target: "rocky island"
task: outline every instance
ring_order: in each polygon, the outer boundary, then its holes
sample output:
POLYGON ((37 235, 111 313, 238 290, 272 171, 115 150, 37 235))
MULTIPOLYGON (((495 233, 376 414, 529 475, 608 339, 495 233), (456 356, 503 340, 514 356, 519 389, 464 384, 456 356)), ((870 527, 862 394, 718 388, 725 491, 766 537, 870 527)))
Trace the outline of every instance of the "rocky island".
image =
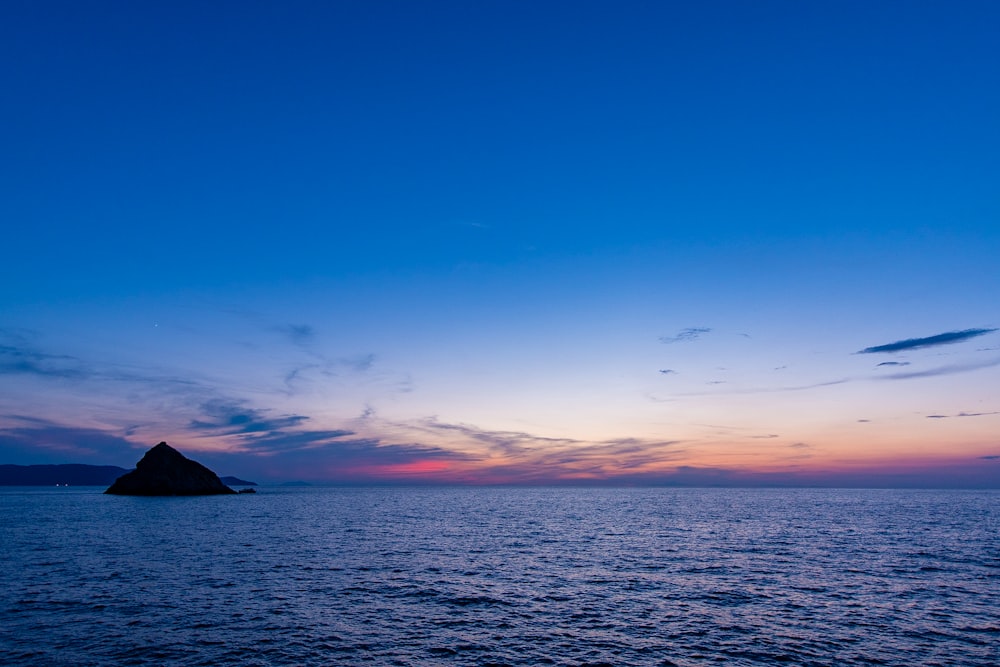
POLYGON ((163 441, 149 450, 136 465, 136 469, 121 476, 105 491, 106 494, 144 496, 182 496, 235 494, 236 492, 224 484, 216 474, 201 464, 187 458, 163 441))

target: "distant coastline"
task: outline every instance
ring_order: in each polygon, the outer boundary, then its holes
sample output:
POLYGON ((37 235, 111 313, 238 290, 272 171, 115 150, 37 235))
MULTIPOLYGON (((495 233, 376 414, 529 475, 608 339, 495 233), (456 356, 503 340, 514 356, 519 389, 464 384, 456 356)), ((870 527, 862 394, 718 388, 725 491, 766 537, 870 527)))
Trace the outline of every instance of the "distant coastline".
MULTIPOLYGON (((83 464, 29 465, 0 464, 0 486, 106 486, 112 484, 116 479, 131 470, 115 466, 103 466, 83 464)), ((258 486, 255 482, 247 481, 231 476, 225 476, 220 478, 223 483, 230 486, 258 486)))

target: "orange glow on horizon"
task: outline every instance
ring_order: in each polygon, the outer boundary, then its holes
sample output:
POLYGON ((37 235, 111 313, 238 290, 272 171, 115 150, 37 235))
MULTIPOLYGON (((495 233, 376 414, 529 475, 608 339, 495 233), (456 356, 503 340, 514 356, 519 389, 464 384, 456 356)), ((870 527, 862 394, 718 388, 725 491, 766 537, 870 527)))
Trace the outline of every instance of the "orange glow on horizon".
POLYGON ((411 476, 432 475, 446 471, 452 468, 450 462, 430 459, 405 463, 367 466, 353 471, 363 474, 375 476, 411 476))

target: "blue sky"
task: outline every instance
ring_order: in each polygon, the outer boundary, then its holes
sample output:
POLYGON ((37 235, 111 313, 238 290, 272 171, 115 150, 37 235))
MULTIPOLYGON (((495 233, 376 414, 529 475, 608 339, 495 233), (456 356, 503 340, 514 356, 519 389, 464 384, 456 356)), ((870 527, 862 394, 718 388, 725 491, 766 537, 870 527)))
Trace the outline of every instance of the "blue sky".
POLYGON ((702 476, 708 480, 903 480, 907 483, 999 485, 1000 363, 998 176, 1000 156, 1000 10, 995 3, 606 3, 103 3, 11 2, 0 20, 5 147, 0 172, 4 245, 0 265, 0 460, 16 463, 86 462, 128 465, 163 438, 216 468, 266 479, 658 482, 702 476), (864 349, 925 338, 931 342, 864 354, 864 349))

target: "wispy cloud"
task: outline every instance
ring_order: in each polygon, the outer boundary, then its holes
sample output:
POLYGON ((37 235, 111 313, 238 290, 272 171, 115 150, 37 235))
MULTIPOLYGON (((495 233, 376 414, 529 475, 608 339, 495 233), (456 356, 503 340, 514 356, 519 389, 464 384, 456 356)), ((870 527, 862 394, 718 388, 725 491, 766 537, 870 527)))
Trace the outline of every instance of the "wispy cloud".
POLYGON ((53 380, 71 380, 78 381, 98 390, 104 383, 115 387, 118 394, 127 392, 131 398, 152 391, 160 395, 197 394, 203 397, 211 395, 213 391, 199 380, 165 372, 161 369, 139 367, 86 360, 71 355, 55 354, 45 351, 33 343, 33 337, 16 333, 12 335, 9 330, 0 330, 0 341, 6 338, 5 343, 0 343, 0 375, 12 375, 25 374, 53 380))
POLYGON ((287 415, 279 417, 267 417, 265 411, 248 407, 245 401, 230 399, 215 398, 201 404, 202 418, 193 420, 188 425, 189 430, 207 432, 216 435, 229 435, 243 433, 259 433, 297 427, 309 418, 301 415, 287 415))
MULTIPOLYGON (((655 402, 671 401, 678 398, 717 395, 747 395, 804 391, 855 382, 876 381, 892 381, 925 378, 970 372, 1000 365, 1000 357, 978 361, 941 366, 923 370, 889 373, 881 375, 860 377, 849 377, 798 385, 721 388, 717 390, 707 391, 678 393, 665 397, 654 394, 646 394, 647 398, 655 402)), ((706 384, 715 385, 724 384, 724 381, 710 381, 706 384)))
POLYGON ((287 337, 292 343, 300 346, 312 342, 316 336, 316 331, 311 325, 305 324, 289 324, 276 327, 277 331, 287 337))
POLYGON ((895 373, 879 376, 872 379, 879 380, 902 380, 932 377, 962 373, 1000 365, 1000 357, 988 360, 958 364, 952 364, 924 370, 895 373))
POLYGON ((910 362, 887 361, 877 364, 877 367, 896 367, 909 366, 910 362))
POLYGON ((814 447, 808 443, 802 442, 795 442, 787 446, 788 449, 793 451, 785 456, 785 459, 789 461, 800 461, 810 459, 814 457, 814 447))
POLYGON ((994 328, 973 328, 964 330, 947 332, 927 337, 905 339, 886 344, 865 348, 861 350, 856 354, 889 353, 919 349, 963 342, 998 330, 994 328))
MULTIPOLYGON (((277 340, 272 339, 269 343, 279 342, 290 346, 296 352, 285 355, 287 362, 279 377, 279 383, 274 390, 287 396, 293 396, 308 392, 319 382, 334 377, 342 377, 351 373, 366 373, 374 368, 377 358, 375 352, 330 351, 324 344, 322 330, 310 323, 276 322, 266 314, 246 309, 229 307, 222 310, 250 324, 252 335, 265 332, 271 336, 277 335, 277 340)), ((252 349, 263 348, 259 342, 242 343, 252 349)))
POLYGON ((82 366, 80 360, 73 357, 60 355, 48 355, 28 349, 11 346, 0 346, 0 374, 5 375, 23 374, 54 378, 73 379, 82 379, 89 376, 89 369, 82 366))
MULTIPOLYGON (((717 395, 732 395, 778 393, 803 391, 830 386, 834 386, 851 382, 853 378, 844 378, 834 380, 824 381, 801 385, 791 385, 771 387, 759 387, 724 389, 716 391, 690 392, 673 394, 676 397, 687 397, 717 395)), ((670 399, 664 399, 654 396, 648 396, 653 400, 658 402, 670 399)), ((715 381, 708 384, 717 384, 724 383, 724 381, 715 381)))
MULTIPOLYGON (((383 481, 398 479, 433 481, 450 479, 448 472, 475 462, 478 458, 462 452, 420 443, 392 443, 376 437, 362 437, 349 430, 302 430, 298 431, 277 431, 265 434, 247 434, 238 436, 242 461, 249 473, 271 478, 279 477, 348 483, 383 481)), ((227 461, 235 460, 229 454, 205 453, 205 459, 227 461)))
POLYGON ((314 450, 334 445, 355 449, 359 447, 377 447, 379 443, 378 439, 362 438, 346 439, 357 434, 351 430, 330 429, 326 430, 306 430, 290 431, 278 430, 261 433, 242 434, 238 440, 242 451, 258 455, 271 455, 279 453, 303 450, 314 450))
POLYGON ((376 359, 376 355, 372 353, 362 354, 342 358, 338 361, 346 367, 355 372, 362 372, 370 370, 374 366, 376 359))
POLYGON ((3 419, 12 425, 0 428, 0 454, 4 463, 16 462, 26 464, 49 463, 86 463, 126 465, 132 464, 136 445, 116 432, 94 428, 69 426, 41 418, 17 415, 6 415, 3 419))
POLYGON ((313 361, 297 364, 285 371, 283 376, 282 385, 278 391, 289 396, 293 396, 309 390, 318 381, 322 381, 330 378, 341 377, 351 374, 360 374, 369 372, 374 367, 376 360, 376 355, 372 353, 362 354, 337 358, 329 358, 317 353, 313 353, 309 355, 313 361))
POLYGON ((926 415, 926 418, 933 419, 964 418, 967 417, 976 417, 996 415, 1000 415, 1000 411, 991 411, 989 412, 961 412, 951 415, 938 414, 926 415))
POLYGON ((419 429, 434 432, 450 432, 475 442, 481 443, 487 446, 490 451, 495 451, 506 456, 522 455, 526 451, 535 449, 540 445, 582 445, 585 441, 569 438, 553 438, 534 435, 526 432, 512 431, 498 431, 482 429, 471 425, 461 424, 442 423, 433 418, 428 418, 406 426, 415 427, 419 429))
MULTIPOLYGON (((273 452, 280 448, 320 447, 334 440, 355 436, 352 431, 335 428, 309 429, 310 418, 302 414, 283 414, 261 408, 232 390, 224 379, 200 376, 194 371, 188 376, 151 367, 87 361, 68 355, 54 354, 37 344, 38 334, 26 330, 0 329, 0 375, 30 374, 55 382, 72 380, 80 385, 80 390, 113 397, 130 414, 106 433, 118 443, 127 442, 123 437, 163 439, 172 433, 199 451, 215 450, 273 452), (143 416, 142 423, 136 424, 137 414, 143 416)), ((375 363, 375 354, 369 353, 330 359, 315 351, 310 343, 316 332, 310 325, 288 325, 281 327, 267 327, 271 332, 280 331, 286 340, 300 346, 310 360, 276 377, 274 391, 279 394, 282 377, 286 387, 312 378, 302 376, 311 373, 343 376, 368 372, 375 363)), ((39 425, 23 426, 39 437, 48 437, 39 425)), ((104 433, 99 429, 90 434, 104 433)))
POLYGON ((669 344, 685 342, 691 342, 696 340, 712 331, 712 329, 707 327, 691 327, 682 329, 673 336, 660 336, 659 341, 665 344, 669 344))
POLYGON ((677 374, 677 371, 672 369, 661 369, 660 368, 659 373, 665 375, 670 375, 677 374))
POLYGON ((626 438, 593 441, 573 438, 553 438, 520 431, 494 431, 466 424, 443 423, 432 418, 412 425, 430 434, 444 435, 458 449, 468 449, 470 445, 482 445, 485 449, 481 452, 479 469, 475 474, 478 479, 497 482, 530 483, 571 479, 605 478, 645 471, 662 466, 685 456, 681 441, 626 438))
POLYGON ((84 379, 94 372, 78 358, 67 355, 48 354, 35 345, 36 334, 25 330, 0 329, 0 375, 33 375, 52 378, 73 379, 84 379))
MULTIPOLYGON (((475 458, 464 453, 416 443, 387 443, 378 438, 361 437, 349 430, 303 430, 279 429, 265 432, 249 431, 215 435, 226 447, 200 448, 170 442, 194 458, 221 473, 240 472, 241 476, 286 479, 296 478, 346 482, 394 478, 427 470, 444 470, 451 465, 475 458)), ((51 463, 85 463, 131 466, 155 440, 143 443, 130 440, 112 430, 73 427, 29 416, 6 415, 2 418, 10 425, 0 428, 0 462, 26 464, 51 463)))

